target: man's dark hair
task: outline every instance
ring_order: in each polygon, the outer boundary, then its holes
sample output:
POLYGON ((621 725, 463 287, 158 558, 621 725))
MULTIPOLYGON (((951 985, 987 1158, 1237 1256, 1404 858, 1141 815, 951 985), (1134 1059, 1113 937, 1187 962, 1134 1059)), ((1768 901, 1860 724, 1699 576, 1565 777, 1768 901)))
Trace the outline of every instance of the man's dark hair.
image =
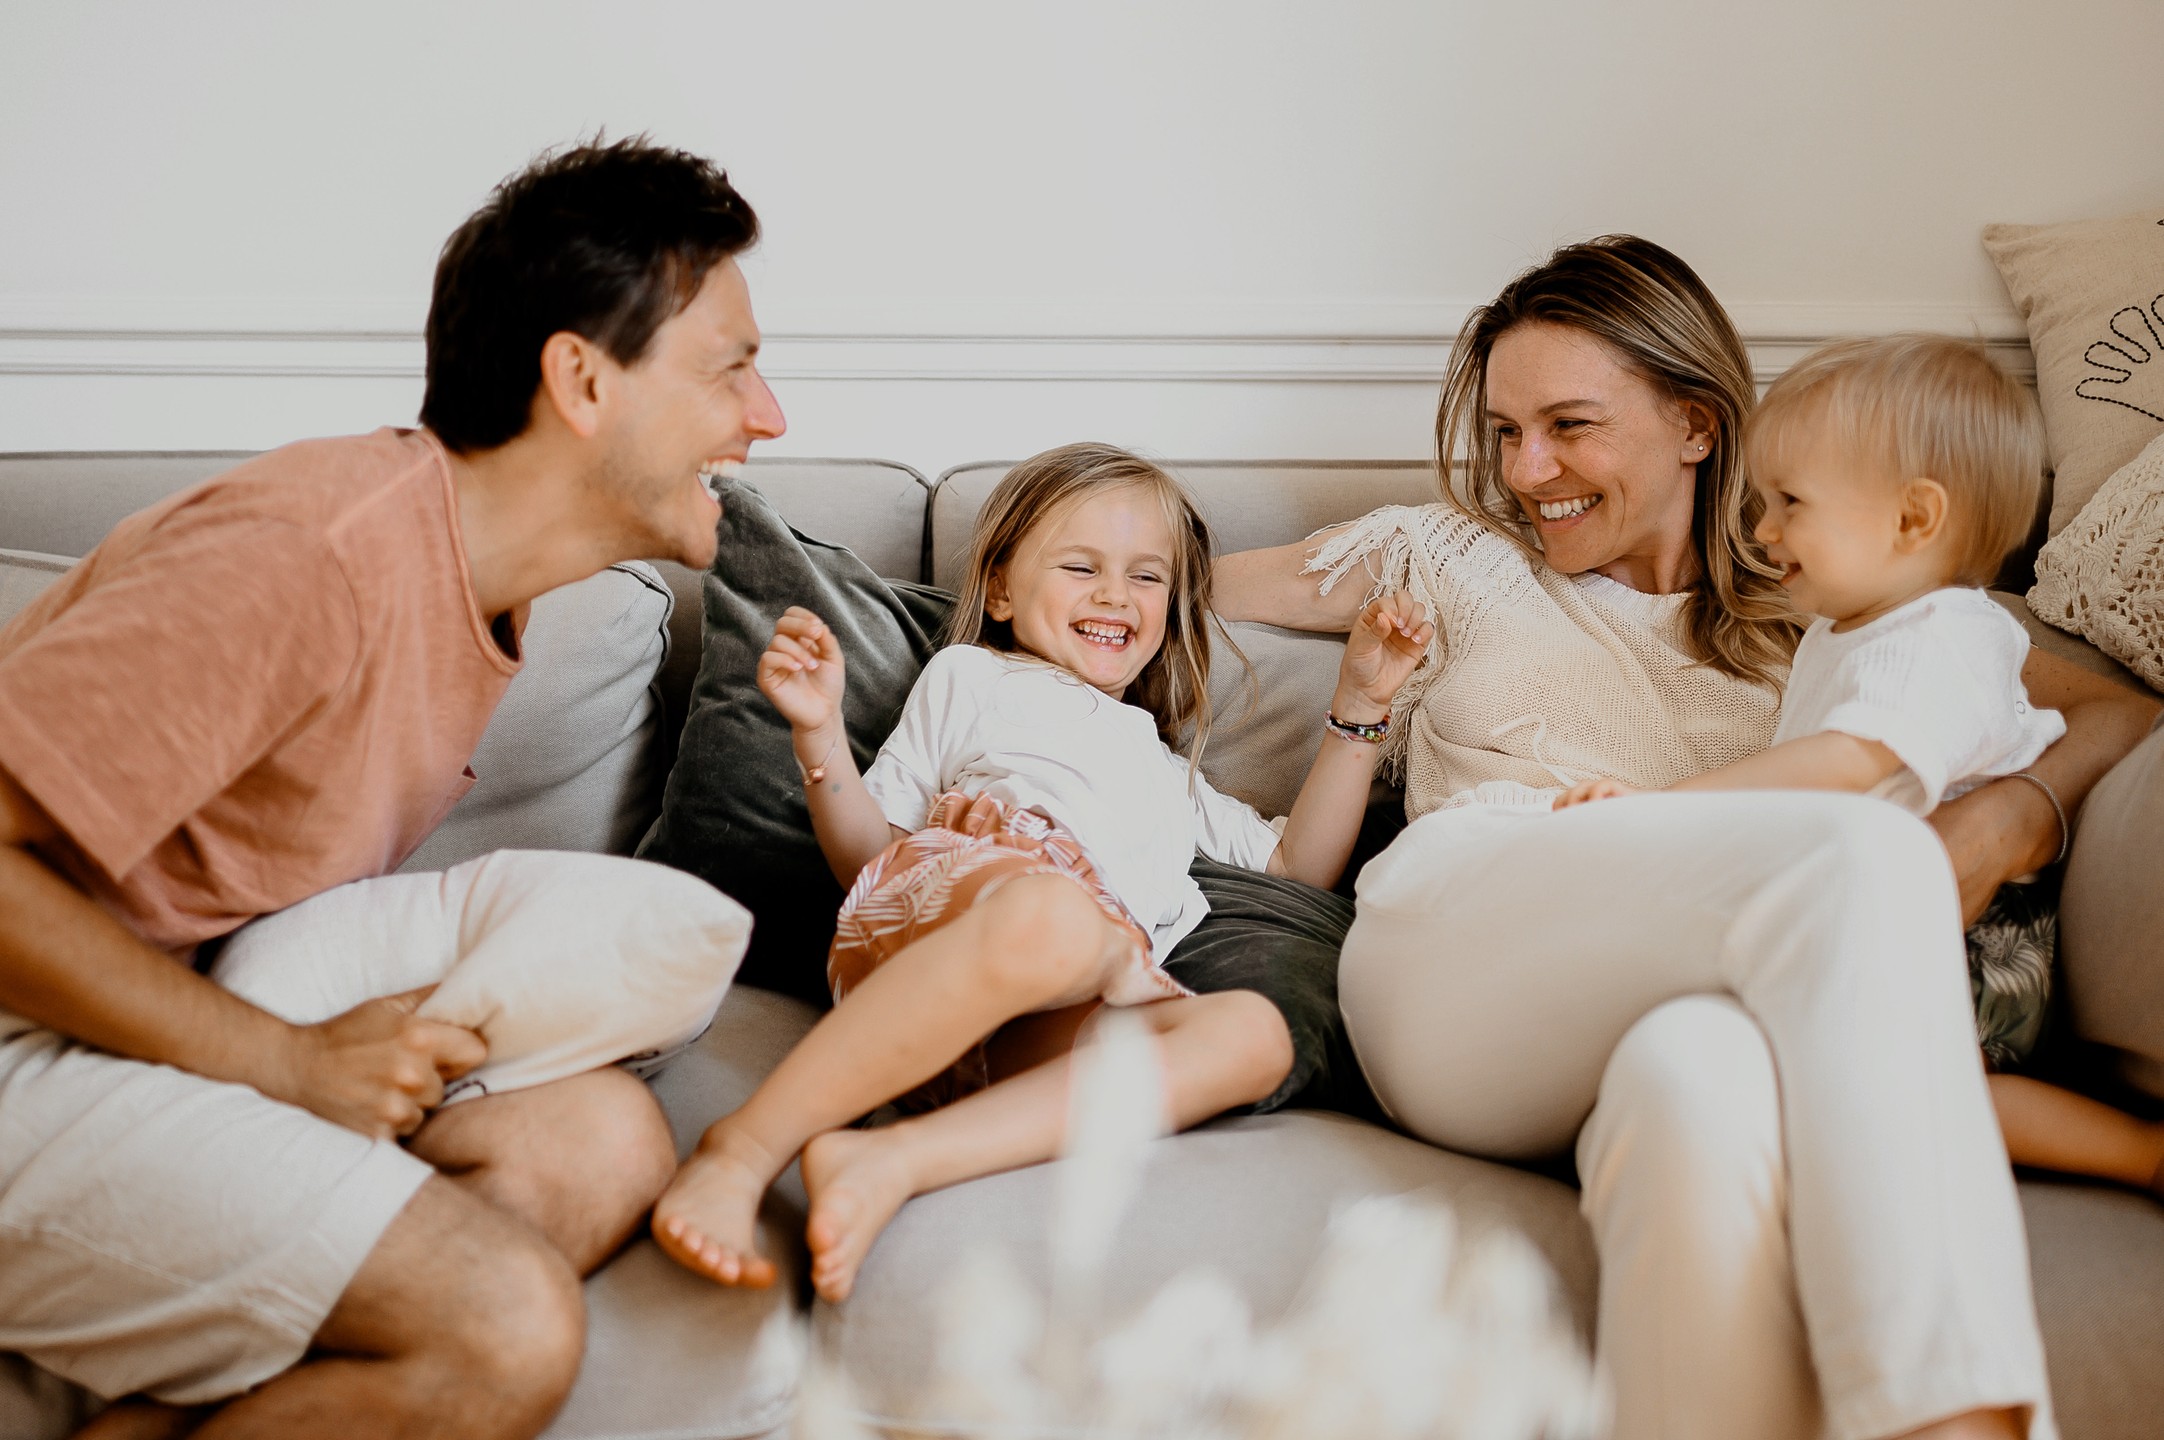
POLYGON ((498 186, 486 203, 446 241, 436 270, 426 331, 426 386, 419 419, 452 450, 463 453, 500 446, 525 431, 540 378, 540 352, 549 335, 568 330, 599 344, 621 365, 641 359, 661 325, 691 302, 712 266, 749 248, 758 238, 758 219, 721 170, 703 158, 635 137, 612 143, 592 143, 544 156, 498 186))

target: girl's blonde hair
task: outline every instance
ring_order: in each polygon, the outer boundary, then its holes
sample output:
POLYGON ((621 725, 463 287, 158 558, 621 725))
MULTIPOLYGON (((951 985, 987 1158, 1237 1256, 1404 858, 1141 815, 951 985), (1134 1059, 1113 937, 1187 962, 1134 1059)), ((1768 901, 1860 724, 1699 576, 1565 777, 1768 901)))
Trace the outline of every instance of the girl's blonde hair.
POLYGON ((1763 504, 1745 480, 1741 436, 1756 395, 1748 354, 1723 308, 1689 266, 1665 248, 1633 236, 1611 235, 1564 247, 1508 284, 1492 303, 1474 310, 1459 333, 1449 363, 1436 419, 1437 452, 1446 501, 1534 555, 1522 512, 1504 479, 1499 440, 1487 417, 1486 370, 1495 342, 1518 326, 1544 322, 1589 334, 1672 406, 1698 406, 1711 420, 1710 449, 1699 467, 1691 535, 1702 575, 1684 609, 1687 626, 1703 664, 1746 681, 1773 685, 1789 663, 1801 626, 1779 585, 1779 575, 1750 539, 1763 504), (1450 483, 1453 463, 1462 450, 1468 471, 1464 488, 1450 483))
POLYGON ((1016 465, 991 492, 978 515, 966 572, 945 639, 951 644, 974 644, 1011 654, 1019 649, 1010 623, 993 620, 985 613, 992 574, 1011 561, 1030 532, 1091 496, 1121 489, 1144 489, 1157 499, 1175 539, 1164 641, 1125 694, 1124 700, 1150 713, 1167 745, 1187 733, 1186 757, 1198 763, 1209 733, 1209 610, 1212 543, 1207 524, 1185 489, 1161 467, 1115 446, 1085 441, 1048 450, 1016 465))
POLYGON ((2021 384, 1992 362, 1981 343, 1938 334, 1908 333, 1834 342, 1814 351, 1774 381, 1746 429, 1746 448, 1752 468, 1764 479, 1792 464, 1809 448, 1830 441, 1837 456, 1877 470, 1896 483, 1922 477, 1938 481, 1948 492, 1956 585, 1989 585, 2007 556, 2030 534, 2043 490, 2045 446, 2038 410, 2021 384))

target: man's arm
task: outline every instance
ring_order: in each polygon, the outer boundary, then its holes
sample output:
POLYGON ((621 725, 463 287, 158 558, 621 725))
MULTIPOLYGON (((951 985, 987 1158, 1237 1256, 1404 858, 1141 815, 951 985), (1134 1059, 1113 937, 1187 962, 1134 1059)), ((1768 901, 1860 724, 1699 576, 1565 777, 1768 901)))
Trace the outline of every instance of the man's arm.
MULTIPOLYGON (((2146 735, 2160 708, 2155 700, 2043 650, 2032 647, 2021 675, 2032 704, 2061 711, 2068 733, 2027 769, 2052 787, 2071 823, 2090 789, 2146 735)), ((2001 779, 1940 806, 1929 818, 1948 850, 1960 888, 1965 920, 1973 924, 2002 883, 2050 864, 2063 844, 2058 818, 2044 794, 2026 781, 2001 779)))
POLYGON ((247 1003, 145 944, 50 868, 32 848, 57 834, 47 814, 4 771, 0 771, 0 1007, 100 1049, 255 1088, 365 1134, 381 1137, 409 1133, 441 1097, 443 1082, 479 1064, 486 1047, 469 1031, 412 1016, 419 994, 374 1001, 318 1025, 295 1027, 247 1003))

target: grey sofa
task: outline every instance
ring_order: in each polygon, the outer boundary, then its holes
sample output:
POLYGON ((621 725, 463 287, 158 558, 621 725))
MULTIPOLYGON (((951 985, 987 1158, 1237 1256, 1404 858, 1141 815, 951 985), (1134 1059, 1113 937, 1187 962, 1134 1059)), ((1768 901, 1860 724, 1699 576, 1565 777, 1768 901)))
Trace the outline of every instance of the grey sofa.
MULTIPOLYGON (((791 1173, 768 1205, 763 1243, 783 1261, 784 1283, 769 1292, 722 1291, 674 1269, 648 1241, 637 1242, 589 1281, 590 1341, 582 1376, 550 1435, 567 1439, 760 1436, 786 1426, 803 1357, 796 1319, 809 1312, 815 1339, 848 1370, 869 1416, 924 1427, 919 1391, 931 1349, 930 1295, 965 1247, 993 1243, 1041 1275, 1049 1176, 1041 1167, 974 1182, 912 1201, 877 1245, 847 1305, 806 1307, 800 1293, 802 1196, 791 1173)), ((1336 1114, 1298 1112, 1217 1122, 1163 1144, 1118 1243, 1124 1261, 1108 1282, 1114 1307, 1136 1303, 1175 1269, 1201 1264, 1235 1280, 1265 1318, 1287 1306, 1333 1208, 1362 1195, 1427 1190, 1449 1201, 1466 1224, 1515 1226, 1549 1258, 1577 1322, 1589 1331, 1598 1270, 1572 1187, 1557 1178, 1456 1155, 1336 1114)), ((524 671, 474 762, 483 781, 414 863, 434 868, 501 845, 627 849, 653 811, 698 656, 698 577, 669 566, 621 568, 537 604, 524 671)), ((2164 1434, 2164 1209, 2146 1195, 2028 1176, 2021 1186, 2057 1404, 2069 1440, 2164 1434)), ((801 530, 851 547, 885 576, 951 582, 962 538, 1002 465, 963 466, 932 485, 904 467, 867 462, 760 459, 748 475, 801 530)), ((0 455, 0 622, 95 543, 118 517, 235 462, 237 455, 0 455)), ((2077 1018, 2128 1053, 2133 1071, 2160 1074, 2159 931, 2128 922, 2113 898, 2156 871, 2156 859, 2084 831, 2068 883, 2069 906, 2086 903, 2097 918, 2068 917, 2068 928, 2107 936, 2072 980, 2077 1018), (2085 986, 2113 1003, 2083 1008, 2085 986)), ((1303 768, 1337 659, 1334 639, 1239 627, 1262 684, 1219 691, 1229 716, 1213 745, 1213 779, 1278 814, 1303 768)), ((1225 549, 1284 542, 1380 503, 1428 499, 1433 481, 1423 464, 1219 463, 1175 465, 1199 494, 1225 549)), ((804 1004, 740 984, 707 1037, 655 1083, 681 1145, 740 1100, 816 1017, 804 1004)), ((0 1356, 0 1437, 63 1435, 92 1402, 18 1358, 0 1356)), ((2098 800, 2125 833, 2164 839, 2164 734, 2122 767, 2132 778, 2098 800)), ((2079 643, 2047 630, 2039 640, 2102 670, 2117 668, 2079 643)))

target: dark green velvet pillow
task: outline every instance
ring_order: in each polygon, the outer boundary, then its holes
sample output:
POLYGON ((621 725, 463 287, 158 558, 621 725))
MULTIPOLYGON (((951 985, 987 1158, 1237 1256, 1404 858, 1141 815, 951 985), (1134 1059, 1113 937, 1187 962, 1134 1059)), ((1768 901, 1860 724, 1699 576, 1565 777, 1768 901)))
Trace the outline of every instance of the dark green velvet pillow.
POLYGON ((804 605, 831 625, 844 651, 847 680, 843 719, 858 767, 868 767, 892 727, 953 606, 953 596, 935 588, 884 579, 846 548, 811 539, 790 528, 756 489, 734 480, 722 482, 717 555, 703 583, 702 657, 661 810, 637 854, 699 875, 748 907, 756 923, 738 979, 825 1005, 830 1001, 824 969, 841 895, 813 835, 787 724, 755 686, 756 665, 783 610, 804 605))

